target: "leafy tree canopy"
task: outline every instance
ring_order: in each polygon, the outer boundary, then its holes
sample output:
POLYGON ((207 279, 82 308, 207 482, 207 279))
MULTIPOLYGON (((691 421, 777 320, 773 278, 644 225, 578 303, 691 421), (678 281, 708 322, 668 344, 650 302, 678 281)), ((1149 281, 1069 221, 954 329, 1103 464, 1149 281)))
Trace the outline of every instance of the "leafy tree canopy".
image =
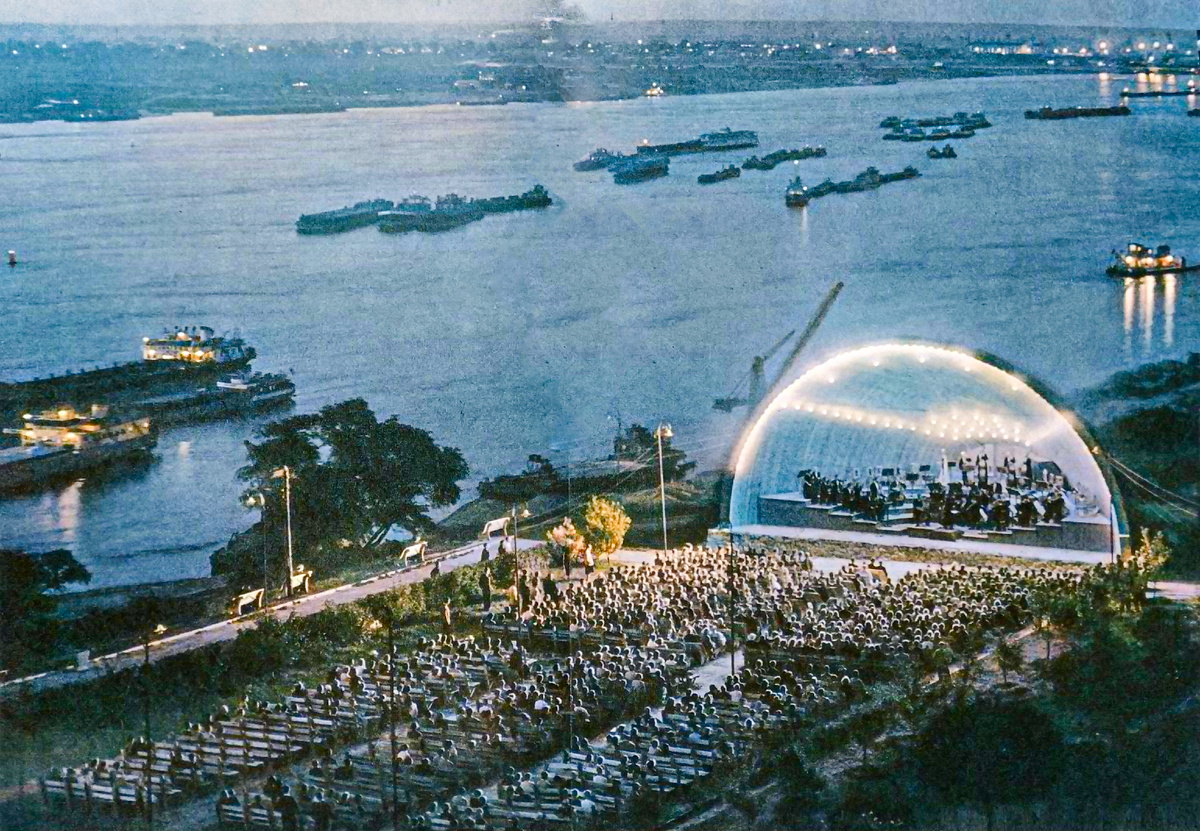
POLYGON ((51 617, 56 605, 54 597, 48 593, 74 583, 88 583, 91 578, 90 572, 67 551, 60 549, 38 554, 33 554, 11 549, 0 549, 0 666, 15 666, 28 657, 47 654, 57 646, 55 639, 57 629, 51 617))
POLYGON ((1014 696, 982 694, 957 698, 932 718, 927 728, 919 737, 916 752, 920 777, 923 783, 937 792, 948 802, 978 806, 984 811, 990 829, 996 807, 1005 804, 1036 801, 1050 790, 1059 775, 1065 747, 1064 739, 1049 716, 1029 701, 1014 696))
POLYGON ((597 496, 591 496, 586 504, 583 516, 586 528, 585 535, 597 556, 609 556, 620 548, 624 541, 625 535, 631 525, 631 520, 623 508, 619 503, 597 496))
POLYGON ((377 546, 395 526, 416 535, 433 529, 428 510, 454 503, 461 496, 458 481, 466 477, 469 469, 459 449, 437 445, 429 432, 401 423, 394 415, 381 422, 363 399, 354 399, 322 408, 318 413, 293 416, 264 427, 260 443, 247 442, 249 463, 239 474, 252 484, 245 496, 264 495, 264 512, 270 519, 283 516, 283 484, 276 471, 287 464, 291 469, 295 519, 309 541, 344 542, 370 547, 377 546))

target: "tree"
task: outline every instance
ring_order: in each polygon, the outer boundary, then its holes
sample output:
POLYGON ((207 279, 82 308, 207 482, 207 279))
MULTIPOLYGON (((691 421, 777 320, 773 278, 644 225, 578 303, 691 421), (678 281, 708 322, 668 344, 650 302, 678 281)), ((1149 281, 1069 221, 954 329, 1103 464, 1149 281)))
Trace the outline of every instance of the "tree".
MULTIPOLYGON (((268 425, 262 430, 262 442, 246 442, 249 462, 239 475, 251 484, 245 496, 262 496, 263 523, 277 542, 281 535, 286 513, 282 481, 273 474, 285 465, 292 469, 293 525, 296 539, 305 546, 374 548, 382 543, 392 529, 400 527, 416 537, 433 529, 428 510, 454 503, 461 496, 458 481, 466 477, 469 469, 459 449, 437 445, 429 432, 399 422, 395 415, 380 422, 363 399, 355 399, 322 408, 318 413, 293 416, 268 425)), ((270 546, 277 559, 282 547, 276 543, 270 546)), ((255 551, 246 551, 246 559, 252 559, 255 551)))
POLYGON ((997 663, 1002 675, 1003 682, 1007 685, 1009 673, 1016 673, 1021 671, 1024 663, 1022 649, 1018 642, 1013 642, 1001 637, 995 648, 995 655, 997 663))
POLYGON ((557 526, 545 534, 551 550, 551 561, 553 565, 565 567, 568 562, 575 564, 581 563, 587 543, 583 536, 578 531, 570 517, 567 517, 557 526))
POLYGON ((585 536, 598 558, 602 556, 610 556, 620 548, 632 521, 619 503, 597 496, 591 496, 585 507, 583 516, 586 528, 585 536))
POLYGON ((926 730, 918 737, 916 756, 920 779, 952 805, 977 805, 984 813, 989 831, 993 828, 996 808, 1005 804, 1034 802, 1049 792, 1060 774, 1065 748, 1064 739, 1048 715, 1026 700, 1008 695, 979 694, 955 699, 932 718, 926 730))
POLYGON ((58 602, 49 593, 73 583, 88 583, 91 578, 90 572, 67 551, 60 549, 38 554, 33 554, 11 549, 0 549, 0 666, 13 667, 32 657, 44 657, 52 653, 59 645, 57 641, 58 627, 52 616, 58 602))
POLYGON ((1161 532, 1152 534, 1148 529, 1142 529, 1140 542, 1125 565, 1128 572, 1130 598, 1133 605, 1141 605, 1145 600, 1145 596, 1151 581, 1159 575, 1169 559, 1171 551, 1161 532))

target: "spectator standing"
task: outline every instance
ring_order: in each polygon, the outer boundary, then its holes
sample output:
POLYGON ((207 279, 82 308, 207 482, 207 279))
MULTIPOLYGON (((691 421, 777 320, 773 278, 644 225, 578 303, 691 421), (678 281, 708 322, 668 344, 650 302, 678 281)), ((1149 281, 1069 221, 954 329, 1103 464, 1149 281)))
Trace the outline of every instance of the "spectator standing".
POLYGON ((489 566, 485 566, 482 571, 479 578, 479 586, 482 597, 482 608, 485 613, 490 610, 491 600, 493 588, 492 579, 489 566))

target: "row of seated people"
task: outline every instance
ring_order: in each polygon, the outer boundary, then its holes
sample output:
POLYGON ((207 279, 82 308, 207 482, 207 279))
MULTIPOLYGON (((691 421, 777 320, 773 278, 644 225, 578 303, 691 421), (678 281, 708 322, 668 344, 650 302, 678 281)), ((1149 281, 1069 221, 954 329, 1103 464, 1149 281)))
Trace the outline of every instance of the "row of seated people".
MULTIPOLYGON (((713 594, 728 593, 728 564, 733 560, 733 600, 739 620, 750 630, 746 667, 704 693, 670 697, 658 716, 649 713, 613 731, 606 743, 578 746, 559 761, 504 778, 494 795, 477 788, 437 804, 415 821, 416 829, 492 831, 515 828, 618 827, 627 819, 628 798, 640 788, 671 790, 732 768, 731 760, 783 729, 808 724, 868 695, 875 676, 861 658, 881 646, 899 656, 918 658, 937 649, 974 649, 984 633, 1010 631, 1028 621, 1030 598, 1037 591, 1079 592, 1086 578, 1076 574, 1033 569, 953 568, 918 571, 894 582, 878 579, 854 562, 838 573, 816 574, 795 552, 760 550, 731 557, 727 550, 691 549, 658 557, 653 565, 614 569, 603 597, 619 606, 665 602, 640 618, 642 626, 657 630, 669 613, 683 620, 705 618, 715 612, 713 594)), ((560 601, 573 618, 581 610, 566 594, 560 601)), ((607 608, 584 606, 599 615, 602 624, 607 608)))
MULTIPOLYGON (((679 657, 664 650, 603 645, 594 652, 523 660, 521 673, 473 696, 464 688, 457 698, 415 699, 408 688, 397 685, 397 723, 396 768, 398 788, 397 810, 405 814, 418 811, 464 787, 477 786, 498 775, 504 767, 546 757, 564 745, 570 735, 591 733, 662 697, 680 675, 674 665, 679 657)), ((327 756, 313 761, 300 781, 286 785, 288 792, 225 794, 216 807, 221 824, 228 827, 324 828, 327 806, 333 805, 333 820, 355 827, 371 827, 378 817, 391 817, 392 750, 389 737, 337 762, 327 756), (336 798, 315 798, 324 792, 334 793, 336 798)), ((380 679, 386 688, 393 670, 381 659, 365 675, 380 679)))
MULTIPOLYGON (((264 773, 312 752, 321 752, 378 733, 389 710, 391 696, 371 671, 389 667, 385 657, 381 661, 331 669, 327 682, 310 689, 300 683, 282 701, 274 702, 244 700, 235 708, 225 706, 200 723, 192 723, 169 739, 152 743, 135 738, 113 759, 95 759, 81 767, 52 769, 40 782, 46 801, 62 799, 87 809, 110 805, 122 813, 142 813, 146 801, 167 802, 178 801, 264 773)), ((420 685, 421 691, 435 700, 451 698, 464 686, 476 689, 494 682, 512 659, 512 651, 490 643, 475 644, 472 638, 462 642, 418 643, 418 651, 408 656, 396 674, 420 685)))
POLYGON ((145 800, 167 803, 255 775, 319 748, 346 742, 374 731, 379 723, 380 707, 374 696, 339 693, 324 687, 291 696, 275 704, 245 699, 237 709, 224 706, 201 723, 192 723, 170 739, 151 743, 142 738, 133 739, 114 759, 93 759, 81 767, 52 769, 40 782, 45 800, 63 799, 69 804, 80 803, 86 810, 107 805, 122 813, 143 811, 145 800))

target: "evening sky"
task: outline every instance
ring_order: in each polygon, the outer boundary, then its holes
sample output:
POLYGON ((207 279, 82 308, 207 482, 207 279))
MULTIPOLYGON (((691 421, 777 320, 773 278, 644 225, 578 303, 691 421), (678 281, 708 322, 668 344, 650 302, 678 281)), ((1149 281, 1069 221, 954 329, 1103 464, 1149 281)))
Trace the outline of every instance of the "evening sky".
POLYGON ((754 19, 873 20, 980 23, 1030 23, 1064 25, 1192 28, 1200 23, 1196 0, 757 0, 579 0, 565 5, 561 0, 0 0, 0 22, 124 25, 231 24, 262 24, 296 22, 491 22, 528 19, 575 8, 591 21, 669 19, 750 20, 754 19))

